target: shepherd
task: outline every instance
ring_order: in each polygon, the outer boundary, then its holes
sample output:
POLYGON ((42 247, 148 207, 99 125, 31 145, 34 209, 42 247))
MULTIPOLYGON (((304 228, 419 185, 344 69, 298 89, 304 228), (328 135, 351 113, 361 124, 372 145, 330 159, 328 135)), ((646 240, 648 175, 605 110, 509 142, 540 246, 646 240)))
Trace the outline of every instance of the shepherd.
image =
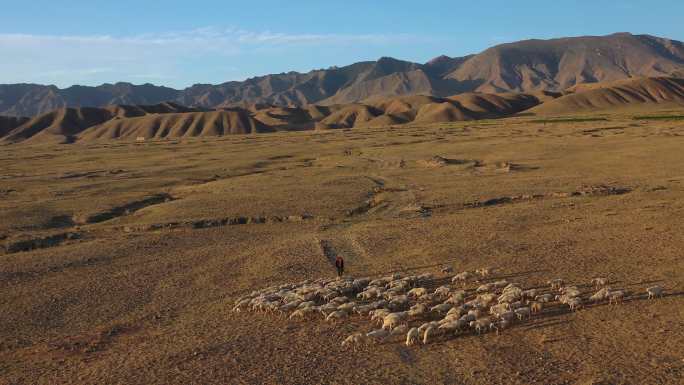
POLYGON ((337 269, 338 277, 343 275, 344 271, 344 262, 343 258, 339 255, 337 257, 336 256, 335 265, 337 269))

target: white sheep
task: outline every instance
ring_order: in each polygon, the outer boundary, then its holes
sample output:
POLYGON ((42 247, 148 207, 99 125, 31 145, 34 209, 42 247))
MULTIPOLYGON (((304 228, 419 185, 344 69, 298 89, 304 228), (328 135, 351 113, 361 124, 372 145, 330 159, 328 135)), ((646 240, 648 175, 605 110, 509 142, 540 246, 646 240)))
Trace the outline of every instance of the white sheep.
POLYGON ((313 301, 307 301, 299 304, 297 308, 300 309, 306 308, 309 307, 315 306, 316 303, 313 301))
POLYGON ((499 321, 491 324, 490 329, 495 330, 497 335, 499 335, 502 330, 507 329, 510 325, 511 323, 512 322, 506 319, 503 319, 499 321))
POLYGON ((371 318, 371 322, 377 322, 375 321, 382 323, 385 317, 391 313, 390 310, 382 308, 383 309, 378 309, 370 312, 371 318))
POLYGON ((658 297, 662 297, 664 291, 662 287, 658 286, 654 286, 646 289, 647 295, 648 293, 648 298, 651 299, 658 297))
POLYGON ((315 310, 313 307, 305 307, 307 308, 298 309, 293 312, 290 316, 289 319, 299 318, 303 319, 309 317, 313 315, 315 310))
POLYGON ((607 295, 608 300, 609 298, 609 304, 616 304, 621 303, 625 296, 625 292, 622 290, 617 290, 615 291, 610 291, 607 295))
POLYGON ((420 342, 420 333, 418 329, 419 328, 413 327, 407 332, 406 341, 406 346, 411 346, 415 344, 420 342))
POLYGON ((447 286, 441 286, 436 289, 435 289, 433 293, 436 295, 442 296, 445 297, 449 296, 450 294, 451 289, 447 286))
POLYGON ((537 295, 537 290, 535 289, 530 289, 522 292, 522 297, 526 299, 534 299, 537 295))
POLYGON ((607 285, 608 283, 608 279, 603 277, 596 277, 591 280, 591 283, 594 287, 599 288, 607 285))
POLYGON ((452 321, 445 322, 441 324, 438 328, 438 330, 440 330, 444 332, 450 332, 455 333, 459 331, 461 323, 459 323, 459 320, 450 320, 452 321))
POLYGON ((428 309, 426 305, 421 303, 419 303, 414 305, 409 309, 408 313, 409 317, 417 317, 426 313, 428 309))
POLYGON ((487 318, 481 318, 471 322, 470 327, 474 328, 479 335, 483 330, 490 328, 491 324, 491 320, 487 318))
POLYGON ((491 306, 489 310, 490 314, 498 316, 503 313, 508 311, 510 306, 506 303, 501 303, 496 305, 491 306))
POLYGON ((428 292, 426 288, 418 287, 412 289, 408 291, 407 296, 413 298, 419 298, 428 294, 428 292))
POLYGON ((499 319, 508 321, 510 323, 514 321, 518 318, 517 314, 513 311, 509 311, 502 313, 499 315, 499 319))
POLYGON ((368 337, 362 333, 354 333, 346 338, 342 343, 342 347, 351 345, 355 347, 367 341, 368 337))
POLYGON ((452 279, 452 283, 456 283, 459 282, 464 285, 466 284, 468 280, 472 279, 473 275, 472 273, 466 271, 455 275, 452 279))
POLYGON ((449 311, 453 306, 452 304, 447 303, 443 303, 432 307, 430 310, 430 311, 440 313, 445 313, 449 311))
POLYGON ((581 291, 575 286, 567 286, 569 287, 564 287, 560 289, 560 292, 568 297, 577 297, 581 295, 581 291))
POLYGON ((570 308, 571 311, 575 311, 583 307, 583 303, 581 298, 579 297, 573 297, 567 303, 570 308))
POLYGON ((394 336, 397 335, 401 335, 406 334, 408 330, 408 327, 405 323, 394 328, 390 331, 390 335, 394 336))
POLYGON ((547 281, 547 284, 549 284, 552 290, 553 289, 558 289, 563 286, 564 282, 564 280, 562 279, 556 278, 558 279, 554 279, 547 281))
POLYGON ((547 294, 538 295, 534 298, 536 302, 545 303, 551 302, 554 298, 555 297, 551 294, 547 294))
POLYGON ((335 322, 342 319, 346 318, 348 314, 346 311, 339 310, 333 312, 329 314, 328 315, 325 320, 327 321, 331 321, 335 322))
POLYGON ((345 311, 345 312, 349 313, 353 311, 357 305, 353 302, 349 302, 339 305, 337 308, 337 310, 345 311))
POLYGON ((475 271, 483 278, 485 278, 489 276, 493 273, 494 269, 490 267, 484 267, 477 270, 475 271))
POLYGON ((366 335, 367 337, 372 338, 376 340, 381 341, 388 337, 390 334, 390 332, 384 329, 378 329, 367 333, 366 335))
POLYGON ((457 304, 461 304, 465 301, 466 295, 467 294, 463 291, 456 291, 458 292, 451 293, 450 297, 444 302, 448 303, 457 304))
POLYGON ((453 307, 448 311, 446 315, 448 316, 452 315, 456 315, 459 317, 466 313, 465 309, 464 309, 460 307, 453 307))
POLYGON ((429 343, 429 340, 432 335, 436 334, 437 329, 435 326, 431 325, 425 329, 423 336, 423 344, 425 345, 429 343))
POLYGON ((608 294, 613 290, 609 287, 603 287, 595 293, 589 297, 589 300, 595 302, 599 302, 608 298, 608 294))
POLYGON ((400 324, 400 323, 405 321, 408 315, 408 312, 397 312, 395 313, 391 313, 384 317, 382 327, 382 329, 392 330, 392 329, 400 324))
POLYGON ((477 293, 484 293, 489 292, 495 289, 495 285, 492 283, 488 283, 486 284, 480 285, 476 290, 477 293))
POLYGON ((531 316, 531 311, 529 307, 522 307, 514 310, 519 320, 523 320, 524 318, 528 318, 528 320, 531 316))

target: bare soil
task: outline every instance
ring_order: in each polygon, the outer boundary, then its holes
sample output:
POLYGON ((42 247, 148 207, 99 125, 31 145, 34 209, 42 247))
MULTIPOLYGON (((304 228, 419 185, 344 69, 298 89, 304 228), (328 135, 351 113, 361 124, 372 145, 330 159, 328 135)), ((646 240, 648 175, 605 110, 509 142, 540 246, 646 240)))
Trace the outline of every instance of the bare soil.
POLYGON ((180 140, 59 145, 15 145, 0 148, 0 384, 582 384, 683 384, 684 369, 684 231, 684 121, 635 119, 630 115, 603 115, 601 120, 547 122, 525 118, 401 127, 269 134, 180 140), (533 287, 557 276, 584 286, 595 276, 608 276, 615 286, 636 294, 622 305, 597 305, 575 312, 547 312, 500 334, 468 335, 410 348, 397 339, 355 350, 342 348, 341 341, 352 332, 369 330, 368 321, 357 316, 336 325, 318 320, 294 321, 279 315, 230 311, 236 297, 269 285, 335 276, 331 255, 344 255, 348 275, 377 277, 393 272, 437 272, 445 264, 459 271, 494 265, 505 278, 533 287), (655 283, 666 288, 666 297, 649 301, 636 296, 655 283))

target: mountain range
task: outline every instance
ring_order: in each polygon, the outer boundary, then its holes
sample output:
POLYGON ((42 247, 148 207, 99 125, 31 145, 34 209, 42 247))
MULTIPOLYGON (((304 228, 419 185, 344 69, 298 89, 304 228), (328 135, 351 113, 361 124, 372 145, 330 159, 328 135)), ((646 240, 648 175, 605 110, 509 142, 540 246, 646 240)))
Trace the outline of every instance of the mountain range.
POLYGON ((428 124, 508 117, 521 113, 546 117, 569 114, 623 111, 628 112, 684 108, 684 79, 671 77, 644 77, 618 80, 613 82, 584 83, 557 93, 548 91, 531 94, 510 92, 504 93, 463 93, 444 98, 424 95, 410 95, 372 98, 360 103, 338 104, 327 106, 310 104, 296 107, 253 105, 249 108, 235 107, 216 109, 189 108, 170 102, 144 106, 113 105, 100 108, 95 107, 61 108, 32 118, 0 117, 0 145, 23 143, 35 144, 82 143, 105 140, 143 141, 195 137, 212 137, 236 134, 265 133, 281 131, 321 130, 393 126, 403 124, 428 124))
MULTIPOLYGON (((367 104, 390 97, 413 95, 423 95, 441 98, 469 92, 488 93, 518 92, 543 97, 545 93, 559 92, 583 83, 609 82, 638 77, 684 77, 684 44, 679 41, 647 35, 619 33, 606 36, 573 37, 547 40, 527 40, 494 46, 478 54, 461 57, 440 56, 423 64, 384 57, 376 61, 361 62, 342 67, 334 67, 302 73, 292 72, 255 77, 242 81, 232 81, 217 85, 197 84, 182 90, 149 84, 135 85, 127 83, 105 84, 96 87, 74 86, 63 89, 51 85, 21 84, 0 85, 0 115, 16 117, 32 117, 65 107, 102 107, 112 105, 152 105, 167 102, 198 109, 222 109, 238 107, 249 109, 259 105, 272 105, 290 107, 310 105, 329 106, 362 102, 367 104)), ((0 121, 0 132, 19 121, 0 121)))

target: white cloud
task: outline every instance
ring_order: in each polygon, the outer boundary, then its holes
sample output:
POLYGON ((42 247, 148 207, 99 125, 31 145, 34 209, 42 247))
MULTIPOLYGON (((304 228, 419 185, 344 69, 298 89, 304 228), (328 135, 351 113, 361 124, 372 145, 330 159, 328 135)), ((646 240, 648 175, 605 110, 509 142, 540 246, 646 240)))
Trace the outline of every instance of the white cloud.
POLYGON ((3 53, 3 59, 0 63, 0 83, 33 82, 56 84, 60 86, 75 84, 96 84, 103 79, 139 81, 170 80, 171 85, 179 86, 181 82, 206 81, 195 77, 203 75, 203 70, 216 76, 234 78, 238 66, 248 64, 250 55, 267 55, 271 53, 276 58, 286 50, 305 50, 315 46, 330 48, 345 46, 382 46, 390 44, 419 43, 427 39, 409 35, 357 34, 290 34, 267 31, 257 32, 233 28, 222 28, 208 27, 194 30, 129 36, 93 35, 42 35, 5 33, 0 35, 0 49, 3 53))

